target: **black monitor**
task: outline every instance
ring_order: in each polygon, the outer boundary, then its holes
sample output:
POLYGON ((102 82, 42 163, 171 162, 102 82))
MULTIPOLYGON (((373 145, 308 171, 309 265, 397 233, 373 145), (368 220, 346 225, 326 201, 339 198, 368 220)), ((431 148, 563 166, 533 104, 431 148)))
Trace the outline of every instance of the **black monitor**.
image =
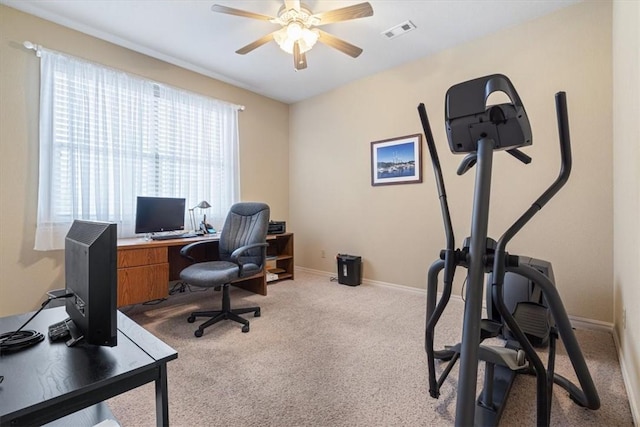
POLYGON ((73 322, 72 339, 66 344, 71 345, 83 338, 87 344, 112 347, 117 345, 117 225, 113 223, 75 220, 66 236, 65 243, 65 269, 66 291, 74 295, 66 299, 66 312, 73 322))
POLYGON ((180 230, 184 230, 185 222, 185 211, 186 202, 184 198, 152 197, 146 197, 138 196, 137 201, 136 214, 135 233, 150 233, 180 230))

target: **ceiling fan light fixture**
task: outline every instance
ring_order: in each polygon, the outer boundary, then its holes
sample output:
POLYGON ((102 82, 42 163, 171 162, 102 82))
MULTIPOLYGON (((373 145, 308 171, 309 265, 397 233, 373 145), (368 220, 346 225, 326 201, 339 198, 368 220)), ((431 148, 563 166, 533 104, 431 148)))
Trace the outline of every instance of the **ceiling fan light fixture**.
POLYGON ((212 5, 212 11, 232 15, 270 22, 281 26, 281 28, 262 37, 237 50, 237 54, 244 55, 273 40, 279 45, 281 49, 293 56, 295 71, 307 68, 305 52, 311 50, 317 41, 356 59, 362 52, 362 49, 328 33, 316 27, 324 25, 372 16, 373 10, 369 2, 360 3, 317 14, 313 14, 309 8, 299 2, 301 0, 284 0, 284 4, 280 8, 276 18, 227 6, 216 4, 212 5))
POLYGON ((316 43, 319 37, 318 32, 307 28, 297 22, 291 22, 280 30, 274 33, 273 37, 282 50, 290 54, 293 54, 293 47, 296 42, 298 42, 301 54, 302 53, 309 51, 316 43))
POLYGON ((295 22, 291 22, 291 23, 287 25, 286 29, 287 37, 292 40, 296 41, 300 39, 302 37, 302 33, 303 31, 302 27, 299 23, 295 22))

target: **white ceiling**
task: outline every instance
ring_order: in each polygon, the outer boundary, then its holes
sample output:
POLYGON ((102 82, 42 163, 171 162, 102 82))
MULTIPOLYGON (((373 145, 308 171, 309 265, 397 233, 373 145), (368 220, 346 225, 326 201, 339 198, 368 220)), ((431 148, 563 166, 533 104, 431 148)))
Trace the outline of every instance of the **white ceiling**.
MULTIPOLYGON (((235 54, 236 50, 279 28, 270 22, 211 12, 211 5, 219 4, 275 17, 283 0, 25 0, 0 0, 0 3, 133 50, 287 103, 293 103, 330 90, 354 80, 421 58, 485 35, 541 16, 575 3, 580 0, 370 0, 375 14, 371 17, 325 25, 322 29, 363 49, 363 54, 354 59, 319 42, 307 55, 308 69, 294 71, 292 57, 271 41, 246 55, 235 54), (418 29, 390 40, 380 33, 409 19, 418 29)), ((322 12, 356 4, 362 1, 307 0, 304 4, 315 13, 322 12)), ((31 39, 33 43, 47 47, 47 40, 31 39)), ((499 49, 498 45, 486 49, 499 49)))

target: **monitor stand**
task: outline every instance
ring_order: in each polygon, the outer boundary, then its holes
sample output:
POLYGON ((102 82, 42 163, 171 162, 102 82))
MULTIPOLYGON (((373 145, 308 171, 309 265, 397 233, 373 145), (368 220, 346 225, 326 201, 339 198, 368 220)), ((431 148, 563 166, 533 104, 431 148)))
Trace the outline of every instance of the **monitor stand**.
POLYGON ((70 334, 70 338, 66 342, 66 346, 70 347, 74 346, 84 338, 84 336, 71 318, 67 318, 65 322, 66 322, 70 334))

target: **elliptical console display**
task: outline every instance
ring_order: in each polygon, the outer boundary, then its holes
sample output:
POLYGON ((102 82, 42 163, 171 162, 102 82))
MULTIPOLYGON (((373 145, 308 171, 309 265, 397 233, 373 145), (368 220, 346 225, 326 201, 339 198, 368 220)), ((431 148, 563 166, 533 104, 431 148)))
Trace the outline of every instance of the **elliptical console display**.
POLYGON ((490 138, 494 144, 494 150, 507 150, 532 144, 532 137, 530 124, 524 107, 514 87, 506 76, 500 75, 493 75, 472 80, 452 86, 446 93, 445 108, 445 120, 448 140, 450 148, 453 153, 468 153, 477 151, 477 142, 483 138, 490 138), (502 92, 507 95, 512 102, 495 105, 487 107, 486 102, 493 92, 502 92))

